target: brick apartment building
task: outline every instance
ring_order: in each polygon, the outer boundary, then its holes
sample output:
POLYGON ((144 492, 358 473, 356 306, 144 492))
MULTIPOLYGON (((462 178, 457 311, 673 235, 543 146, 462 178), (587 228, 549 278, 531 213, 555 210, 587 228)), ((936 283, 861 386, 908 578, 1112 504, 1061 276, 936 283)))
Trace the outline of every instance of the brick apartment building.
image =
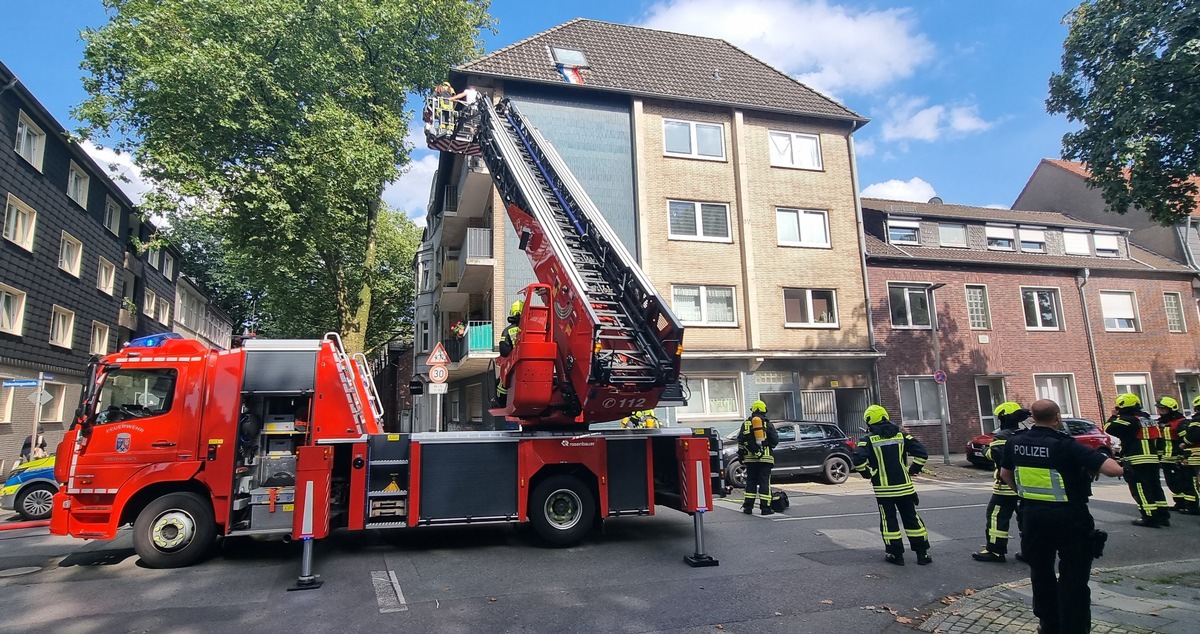
MULTIPOLYGON (((473 84, 489 99, 510 98, 561 154, 612 228, 686 327, 682 368, 691 394, 688 406, 658 413, 672 424, 703 425, 742 419, 751 401, 762 397, 776 418, 799 417, 837 421, 854 430, 869 399, 875 359, 866 300, 851 134, 866 120, 721 40, 580 19, 575 19, 452 70, 450 79, 457 89, 473 84)), ((431 346, 442 339, 452 351, 447 393, 416 398, 415 429, 483 429, 495 427, 484 406, 494 390, 495 347, 508 307, 520 289, 535 279, 485 167, 478 159, 443 152, 431 194, 425 242, 417 257, 416 371, 423 376, 431 346), (469 327, 462 341, 449 337, 451 327, 460 320, 469 327)))
MULTIPOLYGON (((78 144, 6 66, 0 63, 0 211, 4 217, 0 246, 0 460, 11 466, 25 437, 39 421, 51 446, 60 438, 77 404, 84 368, 90 356, 113 351, 130 338, 171 331, 177 314, 177 255, 170 250, 136 251, 132 240, 149 241, 156 232, 152 224, 139 219, 130 201, 78 144), (40 388, 45 394, 39 407, 33 403, 40 388)), ((205 317, 191 323, 201 332, 224 333, 224 346, 228 347, 229 319, 216 314, 225 325, 213 327, 211 307, 193 286, 194 313, 205 317)))
POLYGON ((1190 401, 1200 387, 1200 359, 1193 334, 1200 325, 1189 301, 1196 274, 1189 267, 1128 242, 1128 229, 1074 218, 1060 213, 1001 210, 934 203, 928 204, 862 199, 871 301, 878 349, 887 356, 879 362, 880 402, 935 452, 940 452, 944 389, 950 450, 958 453, 972 436, 995 429, 994 406, 1008 399, 1026 404, 1037 398, 1053 398, 1067 414, 1101 421, 1118 393, 1132 390, 1148 401, 1166 394, 1190 401), (947 374, 943 389, 934 379, 938 365, 947 374), (935 324, 940 359, 935 359, 933 340, 935 324))

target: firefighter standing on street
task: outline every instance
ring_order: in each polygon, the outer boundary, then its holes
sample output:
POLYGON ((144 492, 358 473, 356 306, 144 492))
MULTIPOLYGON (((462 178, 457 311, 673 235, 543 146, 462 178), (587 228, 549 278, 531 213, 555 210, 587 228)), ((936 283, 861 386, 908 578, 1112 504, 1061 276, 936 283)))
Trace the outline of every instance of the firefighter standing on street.
POLYGON ((1182 445, 1186 429, 1190 422, 1180 411, 1180 405, 1174 397, 1164 396, 1155 401, 1159 417, 1157 422, 1162 434, 1162 444, 1161 465, 1164 479, 1171 492, 1174 503, 1173 510, 1182 514, 1196 514, 1198 507, 1196 484, 1194 472, 1186 463, 1187 457, 1182 445))
POLYGON ((1094 531, 1094 523, 1087 506, 1093 475, 1098 472, 1114 477, 1122 474, 1123 467, 1114 460, 1077 442, 1073 437, 1060 431, 1061 423, 1059 405, 1043 398, 1030 405, 1035 427, 1014 434, 1007 443, 1001 467, 1001 478, 1018 492, 1023 504, 1022 551, 1029 565, 1033 597, 1033 610, 1040 622, 1039 633, 1076 634, 1090 631, 1090 591, 1088 585, 1092 560, 1102 548, 1103 540, 1094 531), (1059 576, 1054 575, 1057 556, 1059 576))
POLYGON ((1159 455, 1161 440, 1160 429, 1141 408, 1140 398, 1131 392, 1118 395, 1112 414, 1104 426, 1104 431, 1121 440, 1123 460, 1127 467, 1125 474, 1129 489, 1142 516, 1131 523, 1137 526, 1158 528, 1170 525, 1166 501, 1161 485, 1159 455))
MULTIPOLYGON (((518 341, 520 330, 520 320, 524 305, 523 300, 518 299, 512 303, 507 320, 508 324, 503 331, 501 340, 499 344, 499 356, 508 357, 513 351, 518 341)), ((508 376, 501 376, 497 382, 496 395, 492 403, 493 407, 506 407, 508 390, 507 385, 508 376)))
POLYGON ((770 474, 774 463, 773 449, 777 446, 779 439, 777 431, 767 416, 767 406, 762 400, 756 400, 751 406, 750 416, 745 420, 738 436, 738 454, 746 468, 746 482, 744 492, 743 513, 752 514, 755 501, 759 502, 761 515, 770 515, 774 513, 771 507, 770 474))
MULTIPOLYGON (((1192 479, 1193 485, 1198 485, 1197 477, 1200 477, 1200 395, 1193 399, 1192 403, 1194 414, 1183 429, 1182 438, 1178 445, 1182 450, 1184 457, 1181 463, 1181 467, 1192 479)), ((1194 507, 1190 514, 1200 514, 1194 507)))
MULTIPOLYGON (((986 457, 991 460, 995 468, 995 475, 992 495, 987 508, 986 546, 982 551, 972 553, 972 558, 977 561, 1002 563, 1006 561, 1007 548, 1010 535, 1009 530, 1011 519, 1018 506, 1017 493, 1000 478, 1000 469, 1007 443, 1019 428, 1020 423, 1028 419, 1030 411, 1011 401, 1000 404, 994 411, 999 421, 999 429, 996 433, 986 452, 986 457)), ((1018 552, 1017 559, 1023 559, 1023 555, 1018 552)))
POLYGON ((855 452, 855 469, 865 478, 871 480, 879 509, 882 537, 885 544, 886 562, 904 566, 904 549, 903 538, 906 533, 919 565, 933 563, 929 553, 928 532, 915 508, 920 502, 910 477, 921 471, 928 458, 927 452, 923 445, 911 435, 902 431, 888 419, 888 412, 880 405, 871 405, 864 411, 864 421, 868 426, 868 433, 858 442, 855 452), (897 513, 903 525, 903 533, 897 519, 897 513))

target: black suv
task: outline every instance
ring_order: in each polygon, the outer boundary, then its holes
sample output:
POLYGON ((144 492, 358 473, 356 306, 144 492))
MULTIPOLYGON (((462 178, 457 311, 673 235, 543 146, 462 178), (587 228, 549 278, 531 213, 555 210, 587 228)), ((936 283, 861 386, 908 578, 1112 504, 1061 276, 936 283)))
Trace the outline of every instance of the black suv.
MULTIPOLYGON (((854 442, 844 434, 837 425, 830 423, 803 421, 773 421, 779 435, 779 443, 773 452, 775 460, 772 476, 820 474, 826 483, 839 484, 845 482, 851 471, 854 442)), ((737 429, 724 437, 722 449, 728 482, 735 487, 744 488, 746 479, 746 467, 737 455, 737 429)))

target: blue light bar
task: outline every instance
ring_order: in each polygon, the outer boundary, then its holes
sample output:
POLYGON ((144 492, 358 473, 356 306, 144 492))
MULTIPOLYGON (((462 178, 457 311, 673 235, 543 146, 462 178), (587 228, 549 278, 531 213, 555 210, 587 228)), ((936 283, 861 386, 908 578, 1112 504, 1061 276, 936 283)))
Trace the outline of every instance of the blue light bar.
POLYGON ((166 340, 175 339, 183 339, 182 335, 172 332, 167 332, 154 335, 137 338, 126 343, 124 347, 141 347, 148 348, 161 347, 166 340))

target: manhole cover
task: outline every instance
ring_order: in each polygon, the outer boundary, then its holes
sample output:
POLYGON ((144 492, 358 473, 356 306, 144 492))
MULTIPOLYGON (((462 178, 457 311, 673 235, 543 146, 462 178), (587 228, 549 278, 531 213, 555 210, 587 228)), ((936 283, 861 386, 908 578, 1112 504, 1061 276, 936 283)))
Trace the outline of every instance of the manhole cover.
POLYGON ((0 570, 0 577, 10 577, 33 573, 42 570, 38 567, 20 567, 10 569, 0 570))

